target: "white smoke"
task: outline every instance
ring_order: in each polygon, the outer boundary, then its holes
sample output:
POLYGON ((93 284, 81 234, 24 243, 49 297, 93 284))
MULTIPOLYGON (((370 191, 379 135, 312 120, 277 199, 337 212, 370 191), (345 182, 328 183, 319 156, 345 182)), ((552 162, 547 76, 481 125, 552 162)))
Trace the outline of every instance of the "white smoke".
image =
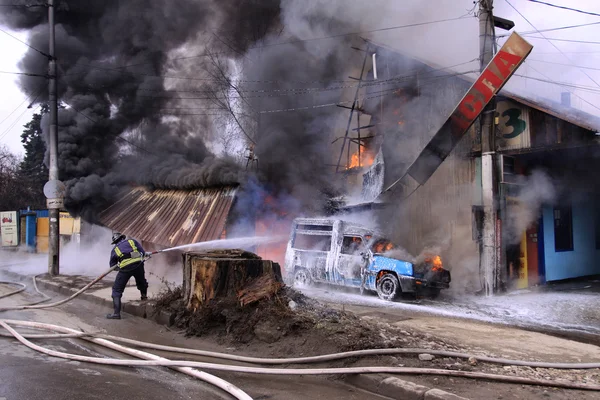
POLYGON ((508 210, 506 218, 506 229, 504 237, 508 244, 516 244, 520 242, 523 234, 531 225, 539 219, 542 207, 545 203, 551 205, 556 201, 557 195, 557 189, 551 178, 544 172, 539 170, 535 170, 528 176, 519 178, 517 183, 520 187, 517 198, 517 203, 511 206, 507 206, 508 210))

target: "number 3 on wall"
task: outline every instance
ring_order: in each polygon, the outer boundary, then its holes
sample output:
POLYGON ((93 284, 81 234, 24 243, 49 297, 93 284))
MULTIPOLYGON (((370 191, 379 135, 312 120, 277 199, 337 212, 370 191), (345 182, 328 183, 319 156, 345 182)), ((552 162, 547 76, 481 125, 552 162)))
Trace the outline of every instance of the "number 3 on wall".
POLYGON ((504 124, 504 125, 513 129, 511 133, 502 133, 503 138, 507 139, 511 139, 518 136, 525 131, 526 127, 526 122, 520 118, 522 111, 517 108, 510 108, 502 113, 502 117, 508 117, 508 120, 504 124))

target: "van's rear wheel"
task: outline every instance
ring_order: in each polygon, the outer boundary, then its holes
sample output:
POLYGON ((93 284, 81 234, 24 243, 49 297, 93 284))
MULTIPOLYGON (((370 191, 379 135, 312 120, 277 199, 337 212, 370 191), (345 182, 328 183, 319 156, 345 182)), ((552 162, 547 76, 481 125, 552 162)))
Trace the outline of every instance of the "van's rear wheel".
POLYGON ((306 286, 311 284, 312 283, 312 279, 308 270, 304 268, 297 268, 294 275, 294 286, 306 286))
POLYGON ((396 299, 400 295, 401 291, 400 285, 397 277, 394 274, 388 273, 382 276, 377 282, 376 287, 378 296, 383 300, 392 301, 396 299))

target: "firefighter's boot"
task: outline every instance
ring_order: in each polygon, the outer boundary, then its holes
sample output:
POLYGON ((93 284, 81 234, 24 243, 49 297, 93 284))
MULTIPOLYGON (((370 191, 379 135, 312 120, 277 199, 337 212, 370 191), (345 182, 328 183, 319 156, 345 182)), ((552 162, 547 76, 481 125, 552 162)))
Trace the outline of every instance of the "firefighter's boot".
POLYGON ((107 314, 106 317, 108 319, 121 319, 120 310, 121 312, 121 298, 119 297, 113 297, 113 302, 114 312, 111 314, 107 314))
POLYGON ((141 300, 144 301, 148 299, 147 294, 147 289, 140 291, 141 295, 141 300))

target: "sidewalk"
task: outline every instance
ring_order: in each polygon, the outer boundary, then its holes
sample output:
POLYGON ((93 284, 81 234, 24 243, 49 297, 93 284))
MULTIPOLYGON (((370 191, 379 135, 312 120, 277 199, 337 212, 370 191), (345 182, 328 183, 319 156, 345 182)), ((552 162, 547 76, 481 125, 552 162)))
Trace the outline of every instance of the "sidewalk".
MULTIPOLYGON (((161 286, 150 283, 147 294, 150 300, 143 302, 140 299, 140 293, 136 288, 134 279, 131 278, 122 296, 122 312, 143 318, 152 319, 161 324, 168 325, 171 323, 169 314, 165 312, 153 315, 154 303, 152 299, 156 297, 161 290, 161 286)), ((78 275, 61 275, 54 277, 45 274, 37 277, 36 281, 38 286, 41 291, 48 290, 61 294, 68 297, 72 295, 89 283, 95 278, 91 277, 78 275)), ((111 293, 116 272, 113 272, 102 280, 98 282, 85 292, 77 297, 106 308, 107 314, 112 312, 113 308, 111 293)), ((21 282, 27 284, 29 288, 32 284, 33 276, 22 275, 14 272, 6 271, 0 271, 0 277, 7 279, 21 282)))

